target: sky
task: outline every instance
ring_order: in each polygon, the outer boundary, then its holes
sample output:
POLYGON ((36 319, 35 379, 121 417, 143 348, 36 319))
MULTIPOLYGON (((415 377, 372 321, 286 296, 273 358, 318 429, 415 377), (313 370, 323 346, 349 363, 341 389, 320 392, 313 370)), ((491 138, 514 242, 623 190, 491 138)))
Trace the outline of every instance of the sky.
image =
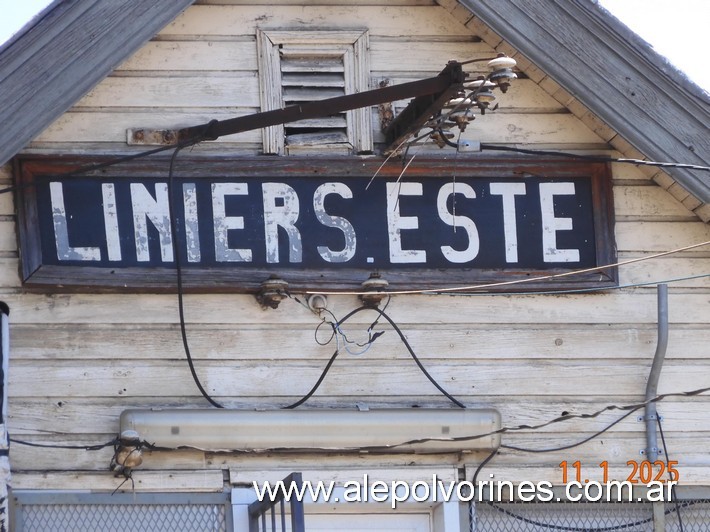
MULTIPOLYGON (((653 46, 660 54, 665 56, 694 82, 710 93, 710 60, 706 57, 710 49, 710 30, 708 26, 708 4, 710 0, 596 0, 603 6, 653 46)), ((49 4, 49 0, 0 0, 0 44, 8 39, 45 6, 49 4)))

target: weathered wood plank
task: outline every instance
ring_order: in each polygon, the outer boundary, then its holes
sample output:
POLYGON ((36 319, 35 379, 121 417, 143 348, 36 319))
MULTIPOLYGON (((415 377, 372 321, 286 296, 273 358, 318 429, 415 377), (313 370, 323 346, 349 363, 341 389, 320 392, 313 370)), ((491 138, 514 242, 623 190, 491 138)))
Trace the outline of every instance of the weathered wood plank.
MULTIPOLYGON (((492 465, 485 468, 482 476, 479 476, 479 480, 491 480, 490 475, 494 475, 493 481, 509 481, 515 484, 525 481, 537 482, 546 480, 554 485, 562 485, 562 480, 560 468, 554 465, 542 466, 527 466, 517 465, 513 466, 499 465, 492 465)), ((690 466, 682 469, 680 486, 695 486, 706 485, 710 480, 709 469, 705 466, 690 466)), ((609 480, 625 480, 630 473, 629 467, 624 464, 614 465, 609 465, 609 480)), ((467 467, 467 478, 472 478, 478 464, 473 464, 467 467)), ((601 470, 596 471, 599 476, 590 478, 590 480, 602 481, 601 470)))
MULTIPOLYGON (((2 193, 0 196, 0 215, 15 215, 14 198, 13 193, 2 193)), ((0 185, 0 190, 7 187, 4 185, 0 185)), ((8 173, 7 178, 9 179, 11 174, 8 173)))
MULTIPOLYGON (((147 492, 221 492, 223 488, 222 471, 207 470, 201 471, 151 471, 135 470, 133 476, 136 491, 147 492)), ((79 472, 75 473, 52 472, 42 473, 24 473, 14 472, 13 477, 13 489, 71 490, 114 491, 124 479, 114 477, 110 472, 98 473, 79 472)), ((129 492, 134 488, 127 482, 119 492, 129 492)))
MULTIPOLYGON (((444 324, 439 326, 419 325, 408 327, 404 331, 410 344, 421 359, 443 358, 450 359, 535 359, 539 358, 596 359, 618 358, 620 351, 625 359, 649 359, 655 349, 657 332, 654 324, 620 328, 611 324, 569 325, 491 326, 481 322, 463 327, 444 324)), ((15 324, 13 311, 12 359, 46 361, 57 359, 173 359, 182 357, 181 337, 177 325, 102 324, 15 324)), ((288 359, 310 359, 330 356, 335 348, 335 339, 329 345, 321 346, 314 341, 316 322, 311 326, 265 325, 239 325, 191 324, 187 330, 190 348, 196 357, 213 360, 288 359)), ((698 359, 710 358, 710 343, 703 325, 692 328, 678 324, 670 329, 666 358, 698 359)), ((374 330, 386 331, 359 359, 390 360, 406 356, 405 349, 396 333, 389 326, 381 325, 374 330)), ((366 325, 346 325, 341 327, 351 340, 361 343, 368 341, 366 325)), ((328 324, 318 330, 318 340, 326 343, 332 331, 328 324)))
POLYGON ((20 287, 21 283, 19 271, 19 261, 15 258, 2 258, 0 261, 0 288, 9 288, 20 287))
MULTIPOLYGON (((375 480, 377 472, 387 469, 413 468, 412 476, 419 471, 434 470, 445 471, 462 461, 475 467, 488 453, 467 453, 463 456, 453 453, 432 455, 404 453, 375 454, 331 453, 215 453, 192 450, 146 452, 142 466, 138 471, 154 473, 165 469, 168 473, 195 470, 225 470, 265 471, 289 467, 293 470, 318 470, 331 471, 326 476, 347 474, 357 468, 369 468, 374 474, 370 476, 375 480)), ((558 464, 563 460, 581 462, 584 471, 589 473, 592 480, 601 480, 601 468, 597 465, 604 460, 614 467, 621 467, 626 472, 624 479, 633 471, 626 463, 630 460, 641 462, 644 457, 638 452, 646 445, 642 431, 636 434, 616 432, 600 437, 574 449, 535 455, 535 465, 557 469, 557 482, 561 481, 561 470, 558 464)), ((39 471, 61 471, 69 462, 76 470, 99 471, 110 478, 107 467, 113 453, 111 446, 100 451, 68 450, 53 450, 15 445, 13 449, 13 469, 24 474, 39 471)), ((707 433, 665 433, 673 456, 682 457, 677 466, 682 484, 689 468, 710 468, 708 456, 703 451, 707 437, 707 433)), ((524 436, 504 436, 503 444, 535 449, 544 449, 578 442, 590 434, 560 433, 524 436)), ((530 454, 501 448, 490 466, 492 472, 501 467, 531 467, 530 454)), ((81 438, 80 444, 104 443, 112 438, 111 434, 100 438, 81 438)), ((78 439, 61 439, 65 443, 75 445, 78 439)), ((38 436, 26 436, 34 442, 43 442, 38 436)), ((487 467, 481 479, 491 478, 487 467)), ((570 464, 568 472, 574 480, 574 471, 570 464)))
MULTIPOLYGON (((455 454, 430 454, 396 453, 374 455, 347 453, 308 453, 304 454, 263 452, 241 453, 215 453, 185 449, 170 451, 144 451, 143 470, 164 470, 173 471, 196 470, 227 470, 232 468, 269 470, 279 467, 294 467, 293 471, 309 469, 351 469, 355 467, 372 467, 376 469, 392 468, 396 469, 412 467, 417 468, 448 469, 459 460, 455 454)), ((46 470, 56 471, 62 468, 62 461, 54 453, 60 452, 40 448, 26 447, 17 445, 13 450, 13 466, 15 471, 29 472, 46 470)), ((73 465, 76 470, 97 471, 105 472, 113 452, 112 447, 100 451, 88 452, 81 450, 61 450, 65 460, 73 465)), ((113 433, 104 437, 82 439, 82 443, 91 443, 102 444, 114 437, 113 433)), ((76 444, 76 440, 61 439, 65 443, 76 444)), ((32 437, 33 442, 40 438, 32 437)))
POLYGON ((250 73, 244 76, 218 77, 202 77, 198 76, 184 77, 109 77, 76 103, 74 109, 79 110, 92 107, 103 108, 135 107, 160 109, 173 108, 191 108, 256 107, 260 106, 258 80, 255 74, 250 73))
MULTIPOLYGON (((370 42, 371 62, 371 70, 374 75, 390 77, 410 76, 414 72, 429 72, 431 76, 439 73, 449 60, 463 61, 473 59, 495 57, 496 53, 489 45, 479 42, 417 42, 418 36, 413 34, 409 39, 399 39, 395 40, 373 37, 370 42), (417 49, 417 54, 406 53, 406 50, 417 49)), ((483 62, 478 64, 474 63, 464 68, 468 72, 479 69, 487 64, 483 62)))
POLYGON ((5 180, 11 179, 13 170, 12 169, 12 164, 8 163, 4 164, 0 164, 0 179, 5 180))
POLYGON ((489 113, 470 124, 461 139, 508 143, 587 143, 594 144, 603 143, 602 139, 592 131, 582 126, 578 119, 572 115, 562 114, 553 114, 544 116, 525 114, 506 114, 489 113))
MULTIPOLYGON (((118 401, 111 398, 83 397, 14 397, 9 412, 9 429, 12 434, 22 439, 31 439, 42 436, 67 434, 82 435, 117 433, 119 416, 124 410, 138 408, 205 408, 205 401, 191 397, 125 397, 118 401)), ((552 396, 514 397, 496 396, 490 399, 476 398, 474 408, 494 408, 500 411, 505 426, 530 425, 542 424, 566 412, 573 414, 592 414, 615 400, 626 404, 635 404, 634 400, 612 397, 576 396, 562 397, 552 396)), ((670 435, 674 433, 710 433, 710 427, 704 421, 710 401, 709 395, 685 399, 670 398, 658 403, 658 410, 663 417, 664 432, 670 435)), ((573 439, 578 434, 590 434, 602 429, 627 412, 620 410, 603 413, 596 418, 584 419, 575 418, 539 429, 533 433, 562 433, 573 439)), ((337 408, 351 411, 358 400, 365 402, 372 409, 391 407, 391 399, 381 395, 374 395, 366 398, 354 396, 320 397, 306 403, 302 408, 337 408)), ((278 409, 286 403, 281 397, 241 397, 237 407, 241 409, 278 409)), ((644 414, 639 410, 610 430, 609 434, 643 432, 646 426, 637 419, 644 414)), ((405 409, 408 402, 417 403, 416 393, 397 401, 405 409)), ((505 435, 505 439, 530 438, 530 433, 510 433, 505 435)), ((439 401, 434 407, 444 407, 439 401)))
POLYGON ((470 31, 445 10, 435 6, 316 6, 312 5, 286 6, 282 5, 265 8, 261 6, 216 6, 194 5, 159 32, 160 36, 194 36, 233 35, 237 27, 241 34, 253 34, 257 27, 304 29, 311 29, 326 20, 330 29, 341 29, 368 28, 371 35, 395 37, 408 37, 412 35, 426 35, 454 37, 470 36, 470 31))
MULTIPOLYGON (((617 223, 615 229, 617 245, 618 250, 623 252, 632 251, 663 252, 710 241, 710 225, 700 222, 622 222, 617 223)), ((707 253, 707 246, 694 251, 707 253)))
MULTIPOLYGON (((620 268, 620 284, 659 282, 666 280, 679 279, 710 274, 710 267, 708 258, 659 258, 659 259, 629 264, 620 268)), ((695 287, 700 288, 710 288, 710 276, 701 278, 684 280, 672 283, 670 289, 695 287)), ((632 257, 623 255, 620 260, 631 260, 632 257)), ((707 246, 708 251, 710 251, 710 246, 707 246)))
MULTIPOLYGON (((469 125, 461 136, 461 140, 469 140, 479 142, 513 144, 553 143, 558 144, 588 144, 592 146, 603 144, 603 140, 590 130, 583 126, 577 118, 570 114, 523 114, 515 112, 507 113, 501 113, 491 112, 482 117, 480 116, 469 125)), ((376 143, 384 143, 384 136, 380 131, 375 131, 374 139, 376 143)), ((440 151, 434 144, 430 143, 431 149, 440 151)), ((421 151, 417 146, 416 151, 421 151)))
MULTIPOLYGON (((527 79, 522 79, 514 82, 505 95, 499 92, 496 96, 496 102, 500 107, 494 112, 490 112, 484 117, 480 117, 476 119, 485 120, 494 115, 508 113, 517 115, 530 113, 543 114, 569 114, 567 110, 532 81, 527 79)), ((373 75, 373 84, 377 85, 381 80, 387 80, 389 86, 416 81, 421 78, 414 77, 403 74, 392 76, 385 75, 381 76, 373 75)), ((400 110, 407 105, 408 101, 394 101, 396 109, 400 110)), ((435 76, 437 72, 426 73, 426 77, 435 76)), ((402 55, 406 55, 406 49, 398 52, 402 55)), ((577 127, 584 129, 581 121, 577 127)), ((478 115, 478 110, 474 109, 478 115)))
POLYGON ((17 243, 15 229, 15 223, 11 221, 0 221, 0 252, 7 251, 13 252, 17 250, 17 243))
MULTIPOLYGON (((431 481, 433 475, 445 482, 457 480, 458 476, 457 469, 453 467, 444 468, 420 467, 380 470, 376 474, 377 479, 388 483, 397 480, 410 483, 418 481, 431 481)), ((345 482, 355 480, 362 482, 365 474, 374 480, 373 472, 370 468, 352 467, 350 468, 341 468, 337 470, 325 469, 308 469, 302 471, 304 480, 334 482, 339 485, 345 482)), ((277 468, 264 470, 230 469, 230 483, 235 484, 246 484, 251 485, 253 481, 267 481, 276 482, 286 477, 292 470, 277 468)))
MULTIPOLYGON (((126 129, 138 128, 175 129, 206 123, 213 119, 221 120, 256 112, 256 109, 238 109, 192 110, 172 109, 168 110, 145 110, 123 109, 119 112, 68 112, 63 115, 34 140, 41 143, 56 142, 126 142, 126 129)), ((261 136, 260 131, 251 131, 220 138, 216 142, 243 142, 247 143, 260 142, 261 136)))
MULTIPOLYGON (((468 324, 481 322, 483 315, 487 324, 534 323, 617 323, 656 324, 656 295, 645 291, 641 293, 616 291, 602 294, 579 294, 540 296, 528 295, 501 296, 485 295, 468 297, 424 295, 400 298, 401 303, 392 302, 387 313, 406 330, 407 324, 422 323, 468 324)), ((14 323, 133 323, 177 323, 177 304, 175 295, 133 294, 82 294, 28 295, 8 294, 5 300, 14 310, 14 323)), ((188 323, 255 324, 271 323, 316 325, 319 321, 311 312, 294 302, 285 302, 277 310, 261 311, 252 295, 214 294, 209 295, 188 295, 185 299, 186 319, 188 323)), ((670 323, 708 323, 710 293, 670 293, 670 323)), ((355 296, 331 296, 329 309, 339 317, 361 305, 355 296)), ((377 315, 366 311, 353 316, 347 323, 371 323, 377 315)))
MULTIPOLYGON (((535 454, 537 465, 550 465, 557 466, 563 460, 567 460, 569 464, 579 459, 585 468, 597 469, 599 463, 606 459, 610 464, 625 465, 628 460, 640 462, 646 458, 641 452, 647 445, 645 434, 643 430, 633 433, 610 431, 588 442, 570 449, 535 454)), ((664 429, 670 458, 679 461, 679 470, 689 467, 700 466, 710 466, 710 461, 706 453, 698 452, 707 438, 707 432, 671 432, 664 429)), ((504 434, 502 444, 517 447, 522 449, 537 450, 555 449, 583 441, 588 435, 569 431, 553 433, 504 434)), ((531 465, 531 453, 502 447, 493 462, 502 465, 518 464, 522 466, 531 465)), ((632 473, 632 466, 628 466, 628 474, 632 473)), ((659 446, 662 447, 659 437, 659 446)))
POLYGON ((154 71, 168 74, 180 71, 257 71, 256 46, 254 40, 236 41, 206 41, 152 41, 146 44, 132 56, 116 68, 117 72, 136 71, 154 71))
POLYGON ((624 216, 663 221, 664 218, 682 219, 692 221, 696 220, 696 215, 661 187, 655 186, 615 186, 613 190, 615 213, 617 217, 624 216))
MULTIPOLYGON (((451 394, 477 398, 511 394, 544 396, 557 395, 573 395, 580 390, 589 395, 609 395, 639 393, 644 389, 651 362, 607 362, 603 367, 592 362, 548 361, 536 360, 508 365, 502 374, 500 363, 480 363, 439 361, 427 363, 427 371, 451 394)), ((10 378, 9 397, 31 397, 41 390, 43 395, 60 398, 77 397, 112 397, 169 396, 198 397, 199 393, 192 380, 186 363, 182 361, 159 361, 152 363, 120 360, 91 363, 80 361, 56 361, 50 366, 38 366, 33 362, 15 360, 10 378)), ((275 397, 300 397, 309 391, 320 375, 326 359, 307 363, 289 361, 277 365, 272 361, 226 364, 222 361, 199 360, 195 363, 204 388, 213 396, 224 397, 255 396, 267 392, 275 397)), ((345 359, 336 363, 318 390, 318 396, 373 395, 409 396, 416 390, 423 396, 438 396, 440 392, 430 383, 411 359, 382 364, 345 359)), ((659 385, 659 393, 679 392, 707 387, 710 371, 702 361, 667 361, 659 385)))
MULTIPOLYGON (((117 67, 116 71, 121 75, 148 72, 152 74, 168 75, 172 73, 190 72, 256 72, 258 67, 256 59, 256 46, 251 35, 246 40, 224 41, 150 41, 130 58, 117 67)), ((476 42, 426 42, 416 43, 398 40, 374 40, 370 45, 372 72, 390 77, 392 72, 400 72, 405 76, 415 72, 427 72, 430 77, 442 70, 448 60, 452 59, 465 60, 473 58, 494 56, 495 52, 487 44, 476 42), (415 56, 403 53, 413 46, 421 48, 415 56)), ((546 95, 537 85, 528 80, 519 80, 510 88, 511 92, 516 87, 526 87, 530 90, 519 90, 511 100, 516 100, 531 91, 546 95)), ((100 83, 99 88, 113 78, 109 77, 100 83)))
MULTIPOLYGON (((637 166, 631 164, 621 163, 611 163, 612 175, 615 180, 624 181, 633 181, 642 184, 652 185, 656 186, 654 182, 637 166)), ((612 157, 623 157, 623 155, 613 151, 610 155, 612 157)))

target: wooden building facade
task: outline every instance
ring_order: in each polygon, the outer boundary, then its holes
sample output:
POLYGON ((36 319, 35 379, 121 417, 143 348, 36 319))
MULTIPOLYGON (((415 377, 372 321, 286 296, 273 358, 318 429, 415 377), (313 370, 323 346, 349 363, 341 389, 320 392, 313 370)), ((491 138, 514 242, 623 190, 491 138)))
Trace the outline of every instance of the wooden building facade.
MULTIPOLYGON (((599 506, 604 527, 638 521, 637 530, 676 529, 677 513, 698 524, 710 518, 709 400, 701 394, 682 395, 710 387, 710 188, 707 171, 635 165, 605 159, 632 158, 709 165, 708 99, 597 6, 584 1, 554 2, 543 17, 537 3, 439 0, 268 2, 257 0, 199 0, 149 22, 149 8, 129 24, 117 13, 115 25, 134 28, 130 54, 86 57, 111 74, 77 95, 57 76, 57 104, 40 110, 46 122, 25 140, 18 130, 0 169, 0 181, 7 187, 26 184, 27 175, 52 174, 156 147, 144 133, 182 128, 346 93, 355 93, 436 76, 452 60, 488 59, 502 53, 516 59, 518 77, 492 107, 451 139, 471 150, 417 144, 389 160, 376 179, 406 183, 430 177, 459 186, 493 171, 497 180, 578 175, 597 164, 604 187, 594 201, 595 224, 603 223, 592 267, 618 261, 618 268, 597 269, 581 283, 546 282, 458 292, 437 289, 545 275, 545 269, 491 265, 484 276, 469 276, 470 268, 426 280, 439 266, 421 269, 391 264, 380 273, 396 289, 435 288, 431 292, 393 295, 381 303, 435 382, 469 408, 498 410, 503 427, 544 426, 501 433, 502 445, 481 470, 479 479, 563 485, 581 467, 585 478, 636 479, 648 452, 643 408, 594 437, 629 410, 609 409, 594 417, 577 417, 617 406, 643 404, 657 340, 657 284, 668 283, 669 343, 657 390, 665 440, 658 460, 677 460, 678 496, 694 501, 682 509, 645 503, 623 506, 630 513, 608 517, 609 506, 599 506), (588 29, 575 48, 564 34, 557 37, 566 49, 550 60, 545 31, 576 21, 588 29), (597 61, 610 69, 601 78, 622 77, 643 56, 647 61, 634 81, 614 81, 615 95, 608 96, 587 71, 597 61), (601 157, 592 163, 546 155, 476 151, 477 144, 601 157), (612 33, 626 48, 606 57, 602 30, 612 33), (573 54, 590 54, 585 66, 567 68, 573 54), (661 99, 664 83, 681 95, 676 102, 661 99), (523 451, 562 448, 589 438, 585 444, 552 452, 523 451), (679 118, 664 129, 667 112, 679 118)), ((183 346, 172 256, 168 248, 162 264, 141 264, 138 236, 120 240, 135 256, 140 273, 125 278, 109 259, 97 272, 75 257, 67 269, 30 257, 31 241, 58 226, 31 229, 37 219, 27 210, 33 190, 0 195, 0 298, 10 307, 10 343, 7 430, 10 436, 11 499, 18 522, 30 523, 58 501, 67 506, 51 515, 55 524, 94 507, 110 508, 117 501, 136 506, 203 504, 230 508, 214 530, 246 530, 243 504, 254 481, 279 480, 296 471, 309 481, 400 480, 405 482, 470 480, 492 449, 460 452, 244 451, 146 448, 128 483, 108 469, 115 449, 121 414, 130 409, 209 408, 192 378, 183 346)), ((189 255, 185 254, 184 322, 195 371, 207 394, 227 409, 261 411, 287 407, 309 392, 336 349, 341 352, 316 392, 299 410, 455 409, 420 369, 393 327, 373 311, 362 311, 334 330, 327 322, 342 319, 363 303, 354 293, 375 269, 359 265, 345 272, 316 262, 299 269, 297 259, 279 270, 265 243, 263 265, 256 261, 240 284, 240 266, 210 279, 210 266, 192 276, 189 255), (273 272, 289 284, 288 295, 275 309, 259 303, 254 295, 273 272), (308 291, 327 293, 324 311, 308 307, 308 291)), ((397 101, 319 119, 239 133, 182 150, 173 167, 184 188, 190 179, 218 177, 250 184, 312 177, 320 182, 369 181, 385 159, 383 125, 409 103, 397 101)), ((469 504, 410 501, 393 510, 385 503, 306 503, 306 529, 469 530, 469 504)), ((0 68, 12 69, 11 61, 66 18, 86 23, 74 10, 85 4, 100 43, 106 28, 87 2, 56 2, 33 28, 0 51, 0 68)), ((68 179, 155 178, 167 187, 172 152, 167 152, 68 179)), ((477 503, 476 531, 516 526, 511 514, 537 522, 524 506, 501 506, 508 513, 477 503)), ((568 526, 585 526, 575 506, 562 506, 555 511, 568 526)), ((29 122, 32 112, 17 94, 18 123, 29 122)), ((465 65, 474 76, 486 73, 484 62, 465 65)), ((357 210, 369 212, 368 197, 357 196, 357 210)), ((485 254, 486 223, 480 222, 481 254, 485 254)), ((67 249, 91 249, 92 243, 74 241, 67 249)), ((348 235, 334 215, 327 226, 348 235)), ((111 237, 95 248, 108 257, 111 237)), ((162 222, 147 215, 152 236, 162 222)), ((225 236, 224 253, 239 247, 225 236)), ((145 249, 153 258, 161 253, 159 244, 145 249)), ((273 234, 290 242, 282 224, 273 234)))

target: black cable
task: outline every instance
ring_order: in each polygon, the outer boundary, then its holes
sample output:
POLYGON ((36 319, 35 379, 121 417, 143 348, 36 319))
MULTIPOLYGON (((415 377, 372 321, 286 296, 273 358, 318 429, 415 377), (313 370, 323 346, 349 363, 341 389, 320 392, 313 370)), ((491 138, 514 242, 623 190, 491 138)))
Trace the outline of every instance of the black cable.
MULTIPOLYGON (((665 455, 667 464, 670 464, 670 459, 662 425, 660 416, 656 411, 656 418, 660 433, 663 446, 663 451, 665 455)), ((677 499, 675 495, 675 485, 671 485, 671 493, 674 501, 678 519, 679 528, 680 532, 684 532, 683 523, 680 510, 680 506, 677 499)), ((670 468, 667 468, 670 481, 673 481, 672 472, 671 474, 670 468)))
POLYGON ((115 446, 121 439, 115 438, 108 442, 102 444, 88 445, 76 445, 54 444, 44 444, 26 441, 10 437, 8 441, 20 445, 42 448, 49 448, 72 449, 90 451, 97 451, 111 446, 115 446))
POLYGON ((531 425, 523 424, 511 427, 503 427, 499 429, 482 434, 444 438, 425 438, 409 440, 389 447, 407 446, 423 443, 430 441, 470 441, 510 432, 528 430, 537 430, 553 424, 573 419, 590 419, 595 418, 608 411, 619 410, 637 410, 644 407, 649 404, 659 402, 670 397, 693 397, 710 391, 710 387, 706 387, 684 392, 678 392, 662 394, 641 403, 629 405, 608 405, 601 409, 590 414, 566 414, 536 425, 531 425))
POLYGON ((457 155, 458 153, 459 146, 458 144, 451 141, 447 138, 445 132, 440 128, 439 128, 435 131, 438 132, 442 141, 448 146, 457 149, 457 155))
POLYGON ((335 328, 332 323, 327 322, 323 317, 322 320, 316 327, 314 331, 314 340, 317 344, 321 346, 325 346, 331 343, 337 333, 335 328), (326 324, 330 324, 332 329, 331 334, 327 341, 324 342, 318 339, 318 333, 321 327, 326 324))
MULTIPOLYGON (((374 327, 378 325, 381 315, 378 315, 368 328, 367 331, 369 335, 374 328, 374 327)), ((392 299, 391 296, 388 295, 387 299, 382 309, 383 313, 387 309, 392 299)), ((383 331, 376 333, 375 337, 370 341, 373 341, 377 337, 385 333, 383 331)))
POLYGON ((590 155, 578 154, 567 152, 545 150, 527 149, 508 146, 495 145, 482 143, 480 146, 481 150, 502 151, 513 152, 539 156, 540 155, 566 158, 597 162, 614 162, 638 165, 642 165, 666 168, 680 168, 703 171, 710 171, 710 167, 705 166, 681 163, 657 162, 638 159, 618 158, 590 155))
MULTIPOLYGON (((461 408, 466 408, 464 404, 459 401, 446 391, 429 373, 423 365, 411 347, 403 333, 392 319, 382 310, 376 307, 368 306, 362 306, 353 310, 340 320, 331 325, 336 329, 352 317, 360 312, 368 310, 375 311, 389 323, 398 334, 403 343, 421 371, 436 388, 452 402, 457 406, 461 408)), ((318 380, 311 390, 301 399, 292 405, 283 408, 294 408, 300 405, 313 395, 324 379, 338 354, 338 350, 336 350, 321 374, 318 380)), ((375 334, 372 338, 370 343, 376 339, 379 335, 375 334)))
POLYGON ((475 488, 478 476, 485 465, 489 462, 498 454, 498 450, 496 449, 490 453, 488 457, 483 460, 476 469, 472 478, 472 484, 475 488))
POLYGON ((555 452, 570 449, 584 444, 592 440, 607 431, 642 407, 641 406, 632 409, 622 416, 605 427, 601 430, 586 438, 576 443, 571 444, 555 448, 537 449, 524 448, 510 445, 502 444, 499 446, 502 448, 523 452, 532 453, 540 453, 555 452))
MULTIPOLYGON (((172 237, 172 248, 176 266, 177 278, 178 305, 182 340, 184 349, 190 370, 194 381, 202 395, 214 406, 218 408, 224 407, 212 399, 203 387, 196 372, 190 351, 185 326, 182 278, 182 272, 178 242, 178 227, 175 219, 174 208, 174 169, 177 156, 183 148, 193 146, 205 139, 205 135, 216 120, 214 120, 207 124, 202 135, 179 142, 175 145, 163 146, 153 149, 125 156, 101 163, 86 166, 78 169, 63 173, 50 175, 55 178, 74 176, 98 170, 165 151, 174 149, 170 162, 168 182, 168 194, 169 198, 168 205, 172 237)), ((35 182, 22 185, 0 189, 0 194, 11 192, 15 190, 33 187, 35 182)))
POLYGON ((365 347, 371 344, 377 337, 373 338, 371 334, 369 334, 370 328, 368 328, 368 341, 361 343, 351 340, 348 337, 340 328, 340 324, 337 319, 333 312, 326 308, 320 310, 327 313, 333 318, 333 322, 328 322, 323 319, 323 322, 316 328, 316 332, 325 323, 329 324, 333 330, 333 334, 325 344, 317 341, 320 345, 326 345, 331 342, 335 335, 339 335, 343 339, 346 344, 350 344, 359 347, 365 347))
POLYGON ((182 269, 180 257, 178 226, 175 216, 174 210, 174 169, 176 160, 179 153, 183 148, 201 141, 197 139, 188 144, 180 145, 175 150, 171 158, 169 170, 168 183, 168 206, 172 237, 172 247, 176 269, 178 305, 180 328, 183 346, 185 354, 192 377, 198 389, 204 398, 212 405, 217 408, 224 408, 224 406, 214 400, 204 388, 196 372, 189 346, 186 329, 184 310, 184 300, 182 276, 182 269))
POLYGON ((299 406, 304 403, 315 393, 326 376, 335 360, 339 354, 339 350, 336 349, 322 372, 320 376, 310 391, 300 399, 294 403, 281 408, 285 409, 293 409, 299 406))
POLYGON ((397 333, 413 359, 421 371, 434 386, 446 397, 453 403, 460 408, 465 409, 466 407, 463 403, 459 401, 446 391, 429 373, 423 365, 415 353, 404 335, 395 322, 382 310, 376 307, 365 306, 360 308, 358 310, 371 310, 379 313, 393 328, 397 333))
MULTIPOLYGON (((173 145, 163 146, 153 149, 113 159, 105 162, 89 165, 73 170, 56 174, 48 174, 47 177, 58 178, 71 177, 91 172, 126 162, 145 157, 158 153, 174 149, 181 149, 195 144, 201 140, 189 139, 173 145)), ((0 194, 8 193, 37 186, 36 182, 32 182, 0 189, 0 194)))
MULTIPOLYGON (((479 465, 475 471, 471 481, 474 491, 476 488, 476 484, 478 476, 480 472, 487 463, 492 460, 494 456, 498 453, 498 449, 494 449, 479 465)), ((473 511, 474 507, 473 498, 469 502, 469 527, 472 532, 474 530, 473 511)))

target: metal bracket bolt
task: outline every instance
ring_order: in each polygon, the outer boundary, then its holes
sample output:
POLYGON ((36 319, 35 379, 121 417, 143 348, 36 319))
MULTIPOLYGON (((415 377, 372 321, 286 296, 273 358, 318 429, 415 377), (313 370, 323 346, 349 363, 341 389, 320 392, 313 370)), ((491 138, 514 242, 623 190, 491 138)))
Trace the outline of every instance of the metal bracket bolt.
POLYGON ((371 273, 369 278, 361 284, 364 293, 359 296, 360 300, 366 305, 377 307, 379 304, 387 295, 384 291, 389 285, 388 281, 382 278, 379 273, 371 273))
POLYGON ((264 309, 268 308, 277 309, 281 301, 287 298, 288 283, 274 274, 269 278, 261 283, 260 291, 256 294, 256 298, 259 303, 264 309))

